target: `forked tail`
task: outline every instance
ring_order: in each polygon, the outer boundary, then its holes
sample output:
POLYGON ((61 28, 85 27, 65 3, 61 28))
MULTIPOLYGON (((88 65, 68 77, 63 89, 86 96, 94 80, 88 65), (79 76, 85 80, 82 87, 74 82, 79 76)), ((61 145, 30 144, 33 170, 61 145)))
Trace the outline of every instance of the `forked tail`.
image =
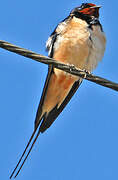
MULTIPOLYGON (((10 178, 11 179, 15 173, 24 156, 33 138, 37 130, 38 126, 37 125, 37 129, 36 127, 32 134, 26 147, 19 160, 11 175, 10 178)), ((25 162, 28 157, 28 156, 30 153, 38 137, 40 133, 40 129, 39 127, 39 131, 38 131, 36 136, 27 154, 25 158, 19 168, 15 176, 13 177, 16 178, 23 166, 25 162)))

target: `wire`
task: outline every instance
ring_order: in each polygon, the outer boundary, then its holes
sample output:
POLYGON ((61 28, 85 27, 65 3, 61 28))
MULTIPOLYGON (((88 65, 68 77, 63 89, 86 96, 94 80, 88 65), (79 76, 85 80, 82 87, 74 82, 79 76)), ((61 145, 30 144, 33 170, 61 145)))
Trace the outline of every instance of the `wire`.
POLYGON ((0 40, 0 47, 7 50, 26 57, 42 63, 50 65, 50 64, 54 66, 53 67, 57 68, 74 75, 93 82, 100 85, 104 86, 108 88, 110 88, 114 90, 118 91, 118 83, 113 82, 98 76, 96 76, 85 70, 82 70, 77 68, 73 65, 69 65, 61 63, 58 61, 53 59, 36 53, 23 48, 17 46, 5 41, 0 40))

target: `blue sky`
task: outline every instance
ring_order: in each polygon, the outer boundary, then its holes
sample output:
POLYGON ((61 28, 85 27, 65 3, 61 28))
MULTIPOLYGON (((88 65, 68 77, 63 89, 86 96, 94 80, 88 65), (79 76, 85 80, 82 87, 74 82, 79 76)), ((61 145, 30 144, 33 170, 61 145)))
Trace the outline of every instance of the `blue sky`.
MULTIPOLYGON (((117 103, 118 93, 114 91, 87 81, 84 82, 70 102, 51 127, 43 134, 39 138, 30 156, 24 166, 17 180, 39 180, 37 179, 46 180, 61 180, 65 179, 72 180, 105 180, 118 179, 118 107, 117 103)), ((29 59, 20 56, 2 49, 0 49, 0 120, 1 124, 0 129, 1 144, 0 153, 0 176, 2 180, 7 180, 22 152, 33 130, 35 116, 45 80, 47 72, 47 66, 29 59)), ((53 1, 55 0, 45 1, 34 1, 22 0, 18 1, 14 0, 13 1, 6 0, 1 1, 0 20, 0 39, 4 40, 44 55, 48 55, 45 51, 45 42, 57 24, 69 14, 70 10, 84 2, 90 2, 88 1, 68 0, 53 1)), ((118 82, 118 59, 117 55, 118 47, 117 43, 118 39, 117 34, 118 30, 117 19, 117 11, 118 1, 116 0, 108 1, 96 0, 90 1, 102 6, 100 13, 100 19, 107 37, 107 45, 105 55, 102 61, 93 73, 113 81, 118 82)))

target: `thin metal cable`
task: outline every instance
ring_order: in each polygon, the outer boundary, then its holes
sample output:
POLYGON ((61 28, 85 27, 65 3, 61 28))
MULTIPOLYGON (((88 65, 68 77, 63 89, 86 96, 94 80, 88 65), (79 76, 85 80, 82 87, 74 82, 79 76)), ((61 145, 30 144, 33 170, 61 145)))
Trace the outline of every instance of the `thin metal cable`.
POLYGON ((0 47, 7 50, 15 53, 26 57, 42 63, 50 65, 48 64, 50 64, 54 66, 54 67, 62 70, 69 73, 74 75, 77 76, 82 77, 84 79, 91 81, 95 83, 112 89, 118 91, 118 83, 113 82, 98 76, 96 76, 84 70, 79 69, 75 67, 72 65, 68 65, 61 63, 56 60, 53 59, 36 53, 23 48, 17 46, 12 44, 5 41, 0 40, 0 47))

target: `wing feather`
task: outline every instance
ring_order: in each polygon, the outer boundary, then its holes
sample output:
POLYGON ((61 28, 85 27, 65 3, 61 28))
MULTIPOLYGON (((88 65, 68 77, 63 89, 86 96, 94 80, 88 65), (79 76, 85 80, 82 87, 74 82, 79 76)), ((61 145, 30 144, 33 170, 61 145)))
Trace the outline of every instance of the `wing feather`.
MULTIPOLYGON (((66 97, 60 106, 58 108, 58 103, 53 109, 52 108, 50 112, 43 114, 42 113, 43 104, 45 100, 46 94, 52 73, 54 73, 54 70, 52 66, 49 66, 48 73, 44 87, 40 102, 38 108, 35 121, 35 127, 36 129, 38 125, 39 127, 40 121, 41 123, 39 130, 42 132, 43 132, 48 128, 50 127, 53 122, 54 122, 57 117, 63 110, 70 100, 71 98, 74 94, 80 85, 82 81, 82 79, 81 78, 73 84, 72 88, 71 89, 66 97)), ((55 29, 48 39, 47 43, 46 44, 46 48, 48 51, 48 56, 52 58, 53 58, 54 52, 54 47, 56 40, 60 34, 64 29, 64 28, 68 22, 68 19, 71 17, 68 17, 62 21, 55 29)))
POLYGON ((59 107, 58 109, 58 103, 47 115, 46 113, 43 119, 42 123, 40 127, 40 131, 43 132, 48 128, 51 126, 51 125, 55 120, 58 116, 63 110, 65 107, 69 102, 72 97, 75 93, 82 82, 82 81, 81 77, 79 80, 74 83, 70 91, 66 97, 63 102, 59 107))

